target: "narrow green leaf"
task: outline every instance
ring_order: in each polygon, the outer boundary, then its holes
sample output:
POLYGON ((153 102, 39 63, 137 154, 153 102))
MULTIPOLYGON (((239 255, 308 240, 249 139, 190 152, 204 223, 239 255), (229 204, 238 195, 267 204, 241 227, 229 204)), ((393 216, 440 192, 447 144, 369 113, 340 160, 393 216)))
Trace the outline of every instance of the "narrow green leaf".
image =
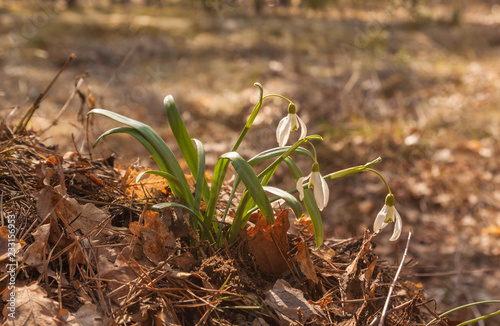
MULTIPOLYGON (((239 203, 237 210, 236 210, 233 222, 228 233, 228 239, 229 243, 233 243, 238 237, 241 230, 247 223, 250 216, 250 214, 245 214, 245 208, 250 198, 249 192, 245 191, 242 196, 239 203)), ((254 210, 256 211, 258 207, 254 210)))
MULTIPOLYGON (((186 192, 189 192, 189 186, 182 170, 174 154, 159 135, 149 126, 141 122, 129 118, 114 112, 107 110, 96 108, 87 113, 87 116, 91 114, 99 114, 126 125, 135 129, 150 143, 159 155, 163 164, 166 168, 165 172, 173 174, 180 182, 186 192)), ((173 190, 175 195, 180 197, 180 194, 175 192, 174 188, 173 190)))
POLYGON ((205 179, 204 173, 201 175, 198 174, 198 159, 197 152, 194 147, 190 136, 187 130, 175 103, 172 95, 167 95, 164 99, 164 104, 171 129, 183 156, 187 164, 197 183, 201 183, 203 186, 203 197, 207 202, 210 195, 208 185, 205 179))
POLYGON ((229 165, 229 160, 224 158, 219 158, 214 168, 211 187, 210 196, 209 202, 207 204, 207 208, 204 223, 207 228, 209 228, 211 223, 212 223, 212 219, 215 219, 215 212, 216 206, 226 173, 227 169, 229 165))
POLYGON ((245 126, 233 147, 231 151, 236 151, 240 145, 244 138, 247 133, 251 127, 255 119, 259 112, 262 105, 263 97, 263 88, 261 84, 259 83, 253 83, 255 84, 253 85, 258 87, 260 92, 259 101, 258 101, 245 125, 245 126))
POLYGON ((123 133, 128 134, 132 136, 137 139, 150 154, 155 162, 156 162, 161 171, 165 171, 166 167, 161 159, 160 155, 157 151, 147 139, 140 133, 135 129, 130 127, 117 127, 107 131, 102 134, 96 139, 94 143, 93 148, 105 137, 112 134, 116 134, 123 133))
POLYGON ((313 195, 312 191, 308 188, 304 190, 304 199, 303 201, 305 205, 313 224, 315 235, 316 248, 318 248, 322 245, 324 238, 324 227, 323 227, 321 214, 313 195))
POLYGON ((190 215, 197 219, 197 220, 204 230, 208 237, 208 239, 212 244, 214 241, 213 237, 211 234, 208 229, 206 229, 203 223, 203 219, 201 215, 189 207, 185 205, 179 203, 171 202, 163 202, 165 203, 161 203, 153 205, 152 208, 154 210, 159 210, 172 207, 178 207, 182 208, 186 210, 190 213, 190 215))
POLYGON ((271 193, 284 200, 293 211, 296 217, 296 218, 300 218, 302 215, 302 206, 299 200, 297 199, 292 195, 286 191, 279 188, 267 186, 264 186, 263 189, 267 192, 271 193))
MULTIPOLYGON (((293 146, 286 146, 281 148, 279 147, 270 149, 260 153, 248 160, 248 163, 252 166, 259 164, 269 159, 280 156, 287 152, 293 146)), ((313 154, 308 150, 302 147, 297 147, 293 152, 293 154, 298 155, 306 156, 313 160, 314 160, 313 154)))
MULTIPOLYGON (((304 199, 303 201, 305 205, 312 222, 315 234, 316 246, 317 249, 322 245, 324 237, 324 230, 321 216, 320 212, 313 195, 309 188, 304 188, 304 199)), ((289 157, 284 160, 290 169, 296 181, 303 175, 296 163, 289 157)))
POLYGON ((166 179, 172 189, 176 188, 180 191, 182 195, 179 197, 185 200, 187 204, 191 207, 193 206, 193 197, 191 193, 190 192, 186 192, 177 178, 173 175, 167 172, 161 171, 152 170, 148 170, 140 173, 136 178, 136 183, 138 183, 144 174, 148 174, 157 175, 162 177, 166 179))
MULTIPOLYGON (((203 145, 199 140, 193 138, 193 142, 196 144, 197 154, 197 160, 198 158, 197 167, 198 167, 197 174, 200 177, 196 179, 195 195, 194 204, 194 210, 199 211, 204 184, 206 181, 204 177, 205 171, 205 153, 203 145)), ((206 198, 208 199, 210 195, 208 194, 206 198)), ((209 190, 207 184, 207 190, 209 190)))
POLYGON ((274 213, 269 201, 260 182, 252 168, 237 152, 228 152, 220 157, 229 159, 231 163, 242 180, 248 190, 250 195, 256 203, 263 215, 268 221, 270 224, 274 224, 274 213))
MULTIPOLYGON (((253 162, 258 162, 261 157, 271 158, 275 156, 279 156, 276 160, 260 173, 259 172, 258 178, 263 186, 267 185, 273 175, 278 167, 283 161, 287 157, 294 153, 301 154, 309 157, 314 160, 314 156, 309 151, 304 149, 298 146, 311 139, 321 139, 321 137, 317 135, 312 135, 298 141, 293 145, 275 149, 276 150, 269 151, 253 162)), ((252 208, 255 204, 251 198, 247 203, 244 211, 246 212, 252 208)))

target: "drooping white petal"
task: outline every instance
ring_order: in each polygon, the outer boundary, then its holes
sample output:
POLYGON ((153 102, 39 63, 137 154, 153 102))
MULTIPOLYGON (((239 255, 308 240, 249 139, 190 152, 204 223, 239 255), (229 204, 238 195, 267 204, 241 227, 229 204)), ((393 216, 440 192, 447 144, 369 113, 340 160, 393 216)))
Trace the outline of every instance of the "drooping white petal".
POLYGON ((310 183, 313 185, 314 189, 314 196, 319 209, 321 211, 326 207, 328 200, 329 194, 329 190, 326 184, 326 183, 319 172, 313 172, 312 174, 310 183))
POLYGON ((300 177, 297 181, 296 187, 299 193, 299 197, 301 201, 302 200, 304 199, 304 190, 303 186, 304 180, 308 179, 310 176, 310 175, 306 177, 300 177))
POLYGON ((396 209, 394 207, 394 212, 395 224, 393 234, 389 240, 392 241, 396 241, 400 237, 402 230, 402 219, 400 215, 396 209))
POLYGON ((387 215, 387 214, 389 207, 386 205, 384 205, 377 215, 376 219, 375 220, 373 230, 374 228, 374 233, 377 233, 384 228, 387 224, 385 222, 387 215))
POLYGON ((329 198, 329 188, 326 181, 320 175, 321 179, 321 183, 324 199, 324 205, 323 209, 328 204, 329 198))
POLYGON ((290 117, 291 123, 291 131, 293 131, 298 130, 299 126, 298 120, 298 116, 295 114, 290 114, 289 112, 288 116, 290 117))
POLYGON ((280 121, 277 128, 276 134, 279 147, 284 147, 286 144, 288 140, 291 129, 291 126, 290 115, 288 115, 280 121))
POLYGON ((303 120, 298 116, 297 115, 297 119, 300 125, 301 133, 299 140, 304 139, 306 137, 307 133, 307 128, 303 120))

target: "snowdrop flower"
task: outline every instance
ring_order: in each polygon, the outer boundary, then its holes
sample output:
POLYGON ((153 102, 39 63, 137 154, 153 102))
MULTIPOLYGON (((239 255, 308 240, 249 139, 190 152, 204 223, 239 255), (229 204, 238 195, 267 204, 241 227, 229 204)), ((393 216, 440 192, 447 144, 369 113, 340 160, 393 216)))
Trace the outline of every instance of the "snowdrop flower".
POLYGON ((290 132, 297 130, 301 127, 301 134, 299 139, 304 139, 307 133, 307 128, 305 124, 301 118, 296 115, 296 108, 294 104, 290 103, 288 110, 288 115, 280 121, 276 133, 277 140, 280 148, 281 147, 285 146, 289 138, 290 132))
POLYGON ((374 225, 374 233, 376 234, 391 222, 395 222, 395 226, 394 229, 393 234, 389 240, 393 241, 397 240, 400 236, 402 231, 402 219, 400 215, 394 206, 394 194, 388 194, 385 200, 385 204, 378 214, 375 220, 374 225))
POLYGON ((302 177, 298 179, 296 187, 299 193, 300 200, 304 200, 304 190, 303 185, 304 181, 309 180, 308 188, 314 188, 314 197, 318 206, 319 210, 322 211, 327 204, 329 199, 329 189, 327 184, 319 172, 319 165, 316 161, 312 167, 312 172, 306 177, 302 177))

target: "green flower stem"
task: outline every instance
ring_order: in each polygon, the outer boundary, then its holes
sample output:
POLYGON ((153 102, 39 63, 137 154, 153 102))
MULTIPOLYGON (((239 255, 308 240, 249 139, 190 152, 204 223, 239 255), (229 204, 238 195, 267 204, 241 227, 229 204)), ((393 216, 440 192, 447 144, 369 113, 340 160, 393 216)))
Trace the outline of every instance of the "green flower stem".
POLYGON ((287 101, 291 104, 293 104, 293 102, 287 98, 281 95, 277 94, 269 94, 262 98, 265 99, 271 97, 276 97, 281 98, 287 101))
POLYGON ((263 100, 270 97, 278 97, 283 99, 293 104, 293 102, 287 98, 281 95, 275 94, 271 94, 264 96, 263 95, 263 88, 261 84, 259 83, 254 83, 254 85, 258 87, 260 91, 260 94, 259 101, 254 108, 249 118, 246 123, 244 128, 241 133, 236 142, 231 150, 232 151, 236 151, 240 145, 247 133, 251 127, 254 121, 261 109, 263 100))
POLYGON ((369 171, 374 173, 378 175, 382 180, 386 186, 388 190, 390 196, 391 195, 392 195, 391 189, 390 188, 384 177, 377 171, 373 169, 367 168, 366 167, 365 171, 369 171))
POLYGON ((307 142, 314 139, 317 140, 322 140, 322 137, 318 135, 312 135, 305 137, 305 138, 298 141, 279 157, 270 165, 263 171, 258 175, 258 179, 264 178, 261 183, 263 185, 267 185, 272 175, 278 166, 282 163, 284 159, 294 152, 297 148, 305 142, 307 142))
POLYGON ((253 84, 258 87, 260 91, 259 101, 254 108, 245 126, 233 147, 231 150, 233 152, 237 150, 253 123, 261 108, 263 99, 263 89, 262 84, 258 83, 253 84))
MULTIPOLYGON (((369 167, 376 164, 380 163, 382 160, 380 157, 364 165, 357 166, 334 172, 324 176, 322 177, 327 181, 332 180, 347 176, 358 173, 363 171, 370 170, 369 167)), ((385 181, 382 176, 382 180, 383 179, 385 184, 388 185, 385 181)), ((377 171, 373 170, 371 170, 375 172, 377 171)), ((381 176, 380 173, 379 176, 381 176)))
POLYGON ((500 314, 500 310, 497 311, 493 313, 482 316, 471 320, 461 323, 458 325, 456 326, 464 326, 469 324, 495 316, 500 314))
MULTIPOLYGON (((482 301, 471 303, 454 308, 438 316, 441 318, 449 314, 457 311, 462 309, 477 305, 484 304, 496 303, 500 303, 500 300, 489 300, 485 301, 482 301)), ((467 325, 474 322, 492 317, 500 314, 500 310, 493 313, 476 318, 459 324, 458 326, 462 326, 467 325)), ((435 318, 425 325, 430 326, 433 322, 437 321, 437 319, 435 318)))
MULTIPOLYGON (((328 181, 336 179, 355 174, 361 172, 369 170, 373 170, 368 168, 368 167, 381 162, 382 160, 380 157, 364 165, 349 168, 331 173, 322 177, 326 181, 328 181)), ((297 188, 294 188, 288 191, 291 194, 298 192, 297 188)), ((304 183, 303 187, 304 189, 308 189, 308 183, 304 183)))
MULTIPOLYGON (((224 223, 226 219, 228 213, 233 199, 235 195, 237 187, 236 185, 233 185, 229 198, 222 217, 221 219, 221 223, 224 223)), ((217 231, 216 239, 216 243, 220 245, 223 245, 220 242, 222 234, 222 227, 219 227, 217 231)), ((237 179, 239 178, 238 176, 237 179)))
MULTIPOLYGON (((284 153, 279 157, 270 165, 256 177, 262 179, 261 183, 262 187, 267 185, 278 166, 302 144, 308 141, 313 139, 318 140, 322 140, 322 137, 318 135, 312 135, 298 141, 293 145, 284 153)), ((251 198, 247 203, 244 212, 245 212, 252 208, 255 204, 251 198)))
POLYGON ((317 154, 315 146, 310 142, 309 143, 310 145, 313 149, 314 156, 314 160, 317 164, 317 154))

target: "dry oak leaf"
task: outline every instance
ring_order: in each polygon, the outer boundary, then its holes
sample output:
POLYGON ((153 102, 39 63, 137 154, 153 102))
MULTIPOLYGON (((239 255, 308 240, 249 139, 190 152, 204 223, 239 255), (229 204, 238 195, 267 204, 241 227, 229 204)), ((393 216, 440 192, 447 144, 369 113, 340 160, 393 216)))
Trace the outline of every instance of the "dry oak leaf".
POLYGON ((36 231, 31 234, 35 240, 27 249, 25 254, 23 258, 24 262, 27 266, 33 267, 42 265, 46 254, 49 252, 46 250, 47 242, 49 238, 51 225, 48 223, 39 226, 36 231))
POLYGON ((36 208, 39 215, 42 219, 50 214, 53 220, 57 220, 57 215, 59 214, 65 218, 70 223, 73 230, 75 231, 80 230, 84 234, 93 229, 109 216, 104 211, 89 203, 84 205, 80 205, 75 198, 63 198, 53 187, 45 187, 40 192, 33 195, 37 201, 36 208), (55 213, 56 209, 58 214, 55 213))
POLYGON ((141 168, 133 167, 128 167, 123 177, 121 182, 125 189, 125 194, 128 196, 140 199, 154 197, 161 197, 161 191, 167 187, 168 187, 168 183, 163 177, 155 175, 147 174, 143 175, 139 183, 136 183, 136 179, 138 175, 146 170, 141 168))
POLYGON ((309 249, 306 243, 301 239, 297 246, 297 253, 293 258, 296 263, 298 263, 301 272, 305 275, 307 279, 315 284, 319 283, 319 279, 317 278, 316 271, 309 254, 309 249))
POLYGON ((265 303, 274 309, 274 310, 282 321, 290 325, 301 325, 311 318, 316 315, 323 315, 324 313, 320 307, 312 305, 305 299, 302 291, 298 289, 291 287, 290 284, 282 279, 278 279, 271 290, 267 290, 265 303))
POLYGON ((129 247, 125 247, 122 251, 122 253, 118 255, 114 263, 111 263, 105 256, 100 256, 97 265, 98 273, 101 279, 105 279, 110 290, 113 291, 111 298, 116 304, 121 305, 122 301, 121 297, 126 296, 129 291, 129 285, 125 285, 136 278, 136 274, 124 259, 129 256, 131 251, 129 247))
POLYGON ((97 305, 87 302, 82 306, 80 307, 76 313, 69 313, 63 318, 60 317, 59 320, 63 321, 66 325, 71 326, 93 326, 110 325, 112 321, 105 323, 103 318, 98 310, 97 305))
POLYGON ((162 220, 158 212, 150 211, 143 212, 144 226, 141 226, 136 222, 131 223, 129 227, 130 231, 135 235, 140 235, 143 252, 149 260, 156 264, 165 259, 167 255, 167 251, 166 248, 175 248, 175 236, 173 234, 162 220))
POLYGON ((254 256, 256 265, 263 271, 267 273, 280 274, 288 270, 288 264, 284 257, 288 251, 288 245, 287 232, 289 228, 288 210, 283 210, 276 215, 274 226, 269 225, 266 220, 260 212, 257 213, 257 221, 255 227, 247 227, 246 232, 246 236, 249 252, 254 256))
MULTIPOLYGON (((9 232, 8 226, 2 226, 0 229, 0 262, 10 257, 13 259, 15 257, 14 253, 16 254, 27 244, 23 240, 15 241, 14 249, 9 251, 9 246, 10 242, 9 241, 15 234, 9 232)), ((11 229, 13 233, 16 229, 11 229)))
MULTIPOLYGON (((3 312, 4 317, 6 317, 7 321, 5 325, 16 325, 57 326, 61 324, 56 319, 58 316, 58 302, 48 298, 44 289, 39 286, 36 282, 30 284, 25 286, 17 286, 15 293, 16 306, 15 311, 15 320, 8 317, 10 311, 7 309, 9 305, 5 305, 3 312)), ((6 291, 2 297, 5 300, 5 296, 10 294, 6 291)))

